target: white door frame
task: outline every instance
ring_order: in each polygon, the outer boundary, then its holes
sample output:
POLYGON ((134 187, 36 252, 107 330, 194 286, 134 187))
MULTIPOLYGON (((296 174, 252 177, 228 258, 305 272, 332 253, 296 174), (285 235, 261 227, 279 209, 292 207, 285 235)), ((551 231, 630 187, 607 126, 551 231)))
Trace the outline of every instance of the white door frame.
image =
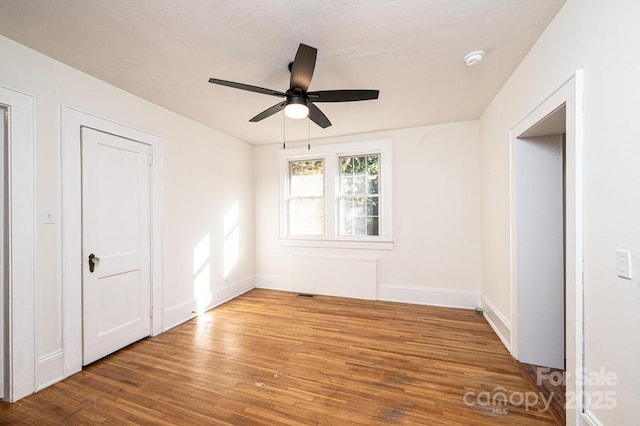
POLYGON ((35 117, 35 99, 30 95, 0 85, 0 103, 9 108, 8 139, 8 164, 9 236, 9 265, 8 300, 8 372, 9 378, 4 400, 13 402, 35 391, 36 376, 35 367, 35 350, 36 346, 35 319, 36 294, 35 289, 35 117))
POLYGON ((69 106, 62 106, 62 224, 62 293, 64 378, 82 369, 82 261, 82 228, 81 181, 81 126, 127 138, 149 145, 152 153, 153 163, 151 174, 151 274, 152 335, 158 335, 162 330, 162 279, 163 275, 162 248, 163 164, 163 137, 87 113, 69 106))
MULTIPOLYGON (((565 218, 566 240, 565 253, 566 259, 565 270, 566 292, 565 308, 566 336, 566 369, 567 375, 566 392, 578 396, 582 395, 582 386, 579 379, 583 366, 583 178, 583 136, 582 132, 583 106, 583 70, 577 70, 573 76, 522 120, 510 132, 510 272, 511 294, 511 353, 518 359, 517 293, 516 176, 516 143, 519 136, 564 104, 566 105, 565 192, 566 207, 565 218)), ((576 406, 566 408, 567 425, 580 424, 580 417, 584 407, 581 398, 575 397, 576 406)))

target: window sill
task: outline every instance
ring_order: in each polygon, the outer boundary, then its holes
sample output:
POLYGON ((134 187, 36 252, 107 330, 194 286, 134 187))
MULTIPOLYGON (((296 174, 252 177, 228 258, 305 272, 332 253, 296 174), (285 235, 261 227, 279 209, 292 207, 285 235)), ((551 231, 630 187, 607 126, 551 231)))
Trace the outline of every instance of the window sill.
POLYGON ((352 240, 336 239, 332 240, 326 239, 308 239, 286 238, 281 238, 279 241, 280 246, 289 247, 327 248, 344 249, 382 250, 386 250, 389 251, 393 249, 394 243, 393 241, 381 240, 370 241, 364 240, 352 240))

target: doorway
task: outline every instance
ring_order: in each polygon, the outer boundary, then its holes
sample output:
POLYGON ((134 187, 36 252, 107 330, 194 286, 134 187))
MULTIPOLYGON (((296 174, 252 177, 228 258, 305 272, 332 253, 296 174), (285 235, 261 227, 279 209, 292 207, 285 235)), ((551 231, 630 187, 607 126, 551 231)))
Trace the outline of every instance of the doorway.
POLYGON ((549 411, 562 425, 565 421, 566 388, 564 383, 555 378, 565 376, 566 353, 565 294, 566 290, 565 271, 565 169, 566 104, 562 106, 517 137, 514 142, 516 168, 516 266, 517 294, 518 360, 529 381, 549 403, 549 411))
POLYGON ((565 203, 564 146, 566 131, 566 106, 563 105, 515 138, 516 232, 516 277, 518 289, 517 293, 518 361, 532 365, 565 370, 565 271, 564 267, 565 235, 564 207, 565 203))
MULTIPOLYGON (((546 367, 559 367, 565 370, 566 395, 583 395, 583 383, 580 377, 583 367, 583 192, 582 161, 583 73, 579 69, 574 75, 510 130, 511 207, 510 212, 511 251, 510 268, 511 294, 511 351, 515 359, 546 367)), ((565 407, 566 425, 580 424, 583 405, 581 398, 576 398, 575 405, 565 407)))

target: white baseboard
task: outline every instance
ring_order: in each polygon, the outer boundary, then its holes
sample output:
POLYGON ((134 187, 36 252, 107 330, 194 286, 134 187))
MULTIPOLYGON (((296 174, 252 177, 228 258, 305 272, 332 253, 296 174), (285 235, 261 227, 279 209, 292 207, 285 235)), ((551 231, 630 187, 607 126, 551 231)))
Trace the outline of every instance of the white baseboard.
POLYGON ((436 306, 469 309, 474 309, 479 306, 480 296, 480 292, 425 287, 406 285, 384 284, 377 284, 377 300, 436 306))
POLYGON ((511 322, 495 306, 484 294, 481 301, 481 306, 484 310, 484 317, 505 346, 511 354, 511 322))
MULTIPOLYGON (((36 370, 36 392, 64 379, 64 362, 63 351, 60 349, 38 358, 36 370)), ((189 320, 194 317, 195 299, 189 299, 165 309, 163 317, 163 332, 189 320)), ((212 296, 212 300, 207 309, 207 310, 224 303, 254 288, 254 277, 251 276, 231 284, 224 288, 216 292, 212 296)))
POLYGON ((195 316, 194 312, 196 303, 195 299, 191 298, 165 309, 164 311, 162 325, 163 323, 163 332, 187 321, 195 316))
POLYGON ((62 348, 38 358, 36 370, 36 392, 59 381, 64 378, 64 361, 62 348))
POLYGON ((603 423, 599 421, 595 415, 589 410, 587 408, 582 414, 582 420, 584 420, 584 424, 587 426, 603 426, 603 423))
POLYGON ((266 275, 255 275, 255 287, 257 288, 274 290, 287 291, 293 291, 290 280, 287 276, 266 275))
MULTIPOLYGON (((470 309, 474 309, 479 305, 481 293, 470 291, 430 288, 426 287, 405 285, 383 284, 377 284, 376 299, 379 300, 415 304, 470 309)), ((289 278, 285 276, 267 275, 256 275, 255 280, 255 287, 258 288, 285 291, 294 291, 289 278)))
POLYGON ((250 276, 230 284, 226 287, 219 290, 213 293, 211 302, 207 306, 206 311, 216 307, 245 293, 255 288, 255 276, 250 276))
MULTIPOLYGON (((255 279, 253 275, 240 280, 229 284, 225 287, 217 290, 211 296, 211 300, 204 310, 207 311, 228 301, 256 287, 254 284, 255 279)), ((195 317, 196 304, 196 300, 191 298, 165 309, 163 320, 163 332, 175 327, 195 317)))

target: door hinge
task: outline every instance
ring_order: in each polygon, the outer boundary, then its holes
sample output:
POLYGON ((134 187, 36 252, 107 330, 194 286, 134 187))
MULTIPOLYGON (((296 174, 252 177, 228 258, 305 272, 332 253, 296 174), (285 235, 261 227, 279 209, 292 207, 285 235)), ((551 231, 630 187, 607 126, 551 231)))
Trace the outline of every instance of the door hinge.
POLYGON ((153 318, 153 305, 150 305, 150 314, 149 312, 150 318, 153 318))
POLYGON ((149 154, 148 161, 149 161, 149 165, 153 165, 153 154, 149 154))

